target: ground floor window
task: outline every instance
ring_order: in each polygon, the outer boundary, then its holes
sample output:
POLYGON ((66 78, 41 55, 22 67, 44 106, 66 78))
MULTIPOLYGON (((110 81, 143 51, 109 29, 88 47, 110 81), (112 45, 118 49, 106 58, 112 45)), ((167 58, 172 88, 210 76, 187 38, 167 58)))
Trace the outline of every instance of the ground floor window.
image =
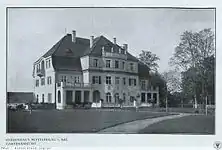
POLYGON ((115 96, 115 103, 118 103, 119 101, 119 93, 116 93, 115 96))
POLYGON ((123 102, 126 102, 126 95, 127 94, 123 93, 123 102))
POLYGON ((141 102, 145 103, 143 102, 145 102, 145 94, 147 93, 142 93, 141 96, 141 102))
POLYGON ((106 101, 107 103, 111 103, 111 94, 110 93, 106 93, 106 101))
POLYGON ((37 102, 36 100, 37 104, 39 100, 39 95, 37 93, 37 102))
POLYGON ((44 103, 44 94, 42 94, 42 103, 44 103))
POLYGON ((48 102, 51 103, 52 101, 52 93, 48 93, 48 102))

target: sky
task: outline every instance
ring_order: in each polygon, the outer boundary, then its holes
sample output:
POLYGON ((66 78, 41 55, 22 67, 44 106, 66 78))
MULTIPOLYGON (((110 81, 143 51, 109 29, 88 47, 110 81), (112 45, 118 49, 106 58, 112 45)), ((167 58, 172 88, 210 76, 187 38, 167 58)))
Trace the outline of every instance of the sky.
POLYGON ((180 43, 180 36, 185 30, 196 32, 206 28, 211 28, 215 32, 215 21, 214 10, 192 9, 148 8, 67 8, 10 8, 8 11, 8 21, 7 25, 8 45, 7 54, 8 52, 7 71, 7 91, 32 91, 34 86, 33 82, 32 73, 33 63, 46 52, 67 33, 71 33, 72 30, 75 30, 78 37, 90 38, 91 35, 98 36, 103 35, 112 41, 115 36, 117 40, 117 44, 121 45, 127 42, 128 46, 129 52, 137 57, 142 50, 148 50, 155 54, 160 58, 159 65, 159 72, 167 71, 171 68, 168 64, 170 57, 172 57, 175 47, 180 43))

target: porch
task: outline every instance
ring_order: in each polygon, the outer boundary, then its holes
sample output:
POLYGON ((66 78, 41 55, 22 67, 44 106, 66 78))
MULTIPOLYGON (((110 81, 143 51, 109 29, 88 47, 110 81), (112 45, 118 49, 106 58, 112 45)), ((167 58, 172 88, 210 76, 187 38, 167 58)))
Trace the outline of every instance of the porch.
POLYGON ((101 93, 97 90, 94 90, 90 84, 77 83, 73 84, 74 83, 70 83, 60 82, 62 83, 57 83, 56 88, 56 108, 59 109, 64 109, 69 107, 73 107, 74 104, 79 104, 91 102, 89 103, 99 103, 100 99, 101 99, 100 94, 101 93))

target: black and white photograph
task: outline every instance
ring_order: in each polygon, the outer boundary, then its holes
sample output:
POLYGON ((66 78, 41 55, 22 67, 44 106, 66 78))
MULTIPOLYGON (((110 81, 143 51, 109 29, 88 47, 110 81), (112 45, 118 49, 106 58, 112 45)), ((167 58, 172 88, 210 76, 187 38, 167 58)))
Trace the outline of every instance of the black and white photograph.
POLYGON ((141 8, 117 7, 104 8, 100 7, 79 8, 75 7, 48 8, 34 7, 8 7, 6 14, 7 62, 6 75, 7 79, 6 100, 6 133, 14 133, 18 134, 31 133, 111 134, 156 134, 191 135, 215 135, 215 119, 216 97, 215 93, 216 59, 216 8, 195 8, 145 7, 141 8))

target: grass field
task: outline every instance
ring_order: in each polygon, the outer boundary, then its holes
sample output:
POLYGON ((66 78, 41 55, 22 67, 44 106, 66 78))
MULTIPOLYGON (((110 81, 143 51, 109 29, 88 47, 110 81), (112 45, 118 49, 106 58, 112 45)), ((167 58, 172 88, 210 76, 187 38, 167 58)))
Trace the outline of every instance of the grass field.
POLYGON ((29 112, 20 111, 16 112, 8 111, 7 129, 7 133, 91 133, 96 132, 102 129, 113 126, 119 124, 136 120, 145 119, 162 116, 169 115, 164 112, 157 113, 145 112, 125 111, 119 112, 121 111, 116 111, 112 112, 108 111, 88 110, 61 110, 63 111, 55 110, 38 110, 31 113, 33 114, 29 114, 29 112))
POLYGON ((162 121, 157 123, 155 123, 140 131, 139 133, 150 134, 178 134, 182 133, 189 134, 215 134, 215 117, 212 115, 204 116, 206 115, 190 115, 192 116, 188 116, 180 118, 162 121))

